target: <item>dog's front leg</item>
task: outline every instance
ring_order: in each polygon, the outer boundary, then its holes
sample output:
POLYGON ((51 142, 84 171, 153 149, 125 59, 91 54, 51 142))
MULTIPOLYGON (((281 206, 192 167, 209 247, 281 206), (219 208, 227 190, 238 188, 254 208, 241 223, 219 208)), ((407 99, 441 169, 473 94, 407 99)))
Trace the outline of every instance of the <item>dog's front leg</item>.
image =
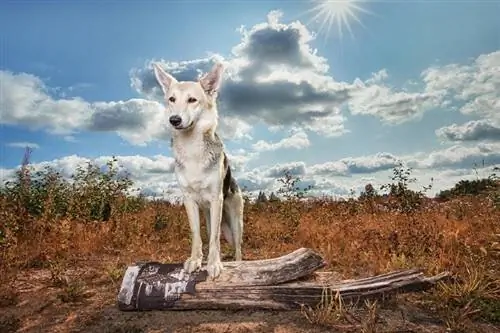
POLYGON ((192 239, 191 254, 190 258, 185 261, 184 265, 184 269, 189 273, 193 272, 201 267, 203 254, 202 251, 202 242, 200 232, 200 217, 198 204, 192 199, 187 196, 184 200, 184 204, 187 214, 191 231, 192 239))
POLYGON ((219 276, 223 268, 220 258, 220 235, 221 221, 223 205, 223 198, 221 194, 211 201, 210 206, 210 230, 209 251, 207 263, 207 271, 209 276, 213 279, 219 276))

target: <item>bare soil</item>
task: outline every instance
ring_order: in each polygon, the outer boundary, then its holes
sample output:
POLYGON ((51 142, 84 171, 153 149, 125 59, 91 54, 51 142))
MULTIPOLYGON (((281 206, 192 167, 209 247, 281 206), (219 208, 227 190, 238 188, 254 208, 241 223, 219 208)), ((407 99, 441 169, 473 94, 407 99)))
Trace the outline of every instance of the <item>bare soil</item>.
MULTIPOLYGON (((29 269, 21 271, 10 288, 11 294, 4 293, 0 302, 0 329, 1 333, 18 332, 89 332, 120 333, 199 332, 273 332, 277 333, 316 332, 447 332, 444 321, 416 305, 412 295, 398 296, 397 300, 382 305, 378 313, 377 324, 373 331, 363 330, 362 324, 327 325, 311 324, 300 311, 173 311, 123 312, 117 309, 115 301, 120 282, 110 280, 109 274, 102 274, 102 269, 98 267, 92 268, 92 262, 82 262, 83 268, 64 272, 70 286, 55 286, 50 269, 29 269), (82 285, 74 286, 70 283, 72 279, 83 281, 82 285)), ((489 324, 477 323, 477 332, 500 332, 500 328, 489 324)), ((366 315, 361 309, 355 314, 362 318, 366 315)))

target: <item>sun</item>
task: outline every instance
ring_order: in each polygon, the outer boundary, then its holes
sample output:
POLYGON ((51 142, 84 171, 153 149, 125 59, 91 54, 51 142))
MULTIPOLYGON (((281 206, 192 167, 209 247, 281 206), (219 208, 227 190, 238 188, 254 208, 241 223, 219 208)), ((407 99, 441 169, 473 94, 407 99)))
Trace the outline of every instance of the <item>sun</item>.
POLYGON ((309 20, 320 24, 318 31, 318 33, 322 33, 326 27, 325 37, 329 37, 331 32, 332 27, 336 25, 338 35, 341 40, 343 38, 344 26, 349 32, 352 38, 353 36, 351 22, 355 21, 359 24, 364 27, 358 15, 361 13, 372 14, 371 12, 362 7, 362 3, 368 2, 366 0, 311 0, 315 5, 305 13, 312 13, 315 15, 309 20))

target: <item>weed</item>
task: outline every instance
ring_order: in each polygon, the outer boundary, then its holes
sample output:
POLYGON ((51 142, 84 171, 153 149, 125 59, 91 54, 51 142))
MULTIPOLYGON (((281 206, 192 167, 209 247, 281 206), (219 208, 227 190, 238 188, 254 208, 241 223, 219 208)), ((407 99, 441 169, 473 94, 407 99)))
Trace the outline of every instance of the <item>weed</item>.
POLYGON ((112 283, 116 285, 120 283, 123 277, 124 271, 124 266, 118 263, 113 263, 115 264, 111 264, 107 265, 105 269, 108 277, 109 277, 112 283))
POLYGON ((346 305, 338 291, 336 292, 326 286, 323 290, 320 302, 315 308, 303 305, 301 308, 301 312, 309 323, 339 329, 343 331, 369 333, 376 333, 379 319, 378 311, 379 309, 377 301, 364 300, 364 308, 358 308, 356 304, 351 302, 346 305))
POLYGON ((62 285, 61 291, 57 295, 58 299, 65 303, 73 303, 80 302, 85 299, 89 295, 85 291, 85 285, 82 281, 77 279, 75 280, 71 280, 67 279, 63 287, 62 285))

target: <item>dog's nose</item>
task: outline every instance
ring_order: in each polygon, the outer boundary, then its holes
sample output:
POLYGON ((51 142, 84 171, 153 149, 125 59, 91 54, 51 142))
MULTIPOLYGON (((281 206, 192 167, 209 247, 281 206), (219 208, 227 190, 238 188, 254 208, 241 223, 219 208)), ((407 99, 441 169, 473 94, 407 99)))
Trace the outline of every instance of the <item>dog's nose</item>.
POLYGON ((176 126, 180 125, 182 121, 181 117, 174 115, 169 118, 169 122, 174 126, 176 126))

